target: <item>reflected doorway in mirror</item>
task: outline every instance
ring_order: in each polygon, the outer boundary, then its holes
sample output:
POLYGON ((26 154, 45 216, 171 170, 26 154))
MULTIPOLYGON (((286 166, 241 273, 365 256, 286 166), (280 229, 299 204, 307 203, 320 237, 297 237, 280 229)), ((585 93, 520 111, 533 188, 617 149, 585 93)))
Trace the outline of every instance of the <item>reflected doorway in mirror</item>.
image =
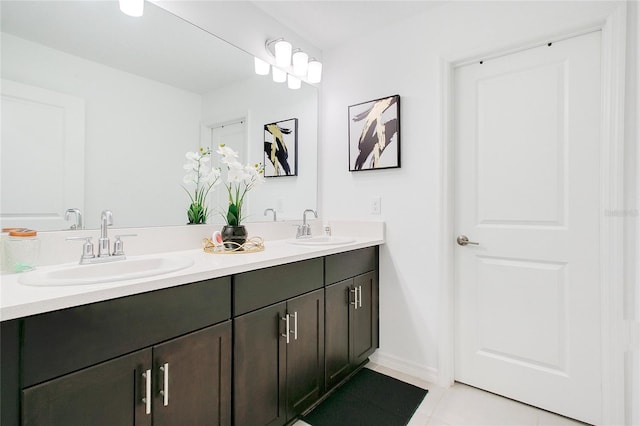
POLYGON ((298 119, 296 118, 286 120, 267 124, 264 125, 264 154, 265 158, 264 163, 264 177, 298 176, 297 151, 298 119))

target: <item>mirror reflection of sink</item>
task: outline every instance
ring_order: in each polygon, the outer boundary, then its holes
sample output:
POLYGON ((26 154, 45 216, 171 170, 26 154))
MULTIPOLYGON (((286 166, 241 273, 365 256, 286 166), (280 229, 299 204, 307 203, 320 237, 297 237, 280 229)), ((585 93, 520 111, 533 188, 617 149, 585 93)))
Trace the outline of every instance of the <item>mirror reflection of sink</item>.
POLYGON ((317 237, 295 239, 287 240, 288 243, 298 245, 316 246, 321 245, 339 245, 351 243, 355 241, 355 239, 346 237, 324 236, 315 236, 317 237))
POLYGON ((106 263, 83 265, 68 265, 57 267, 46 267, 22 274, 18 280, 20 284, 31 286, 59 286, 84 285, 154 276, 176 271, 187 268, 193 265, 193 259, 177 256, 155 256, 151 257, 131 257, 125 260, 106 263))

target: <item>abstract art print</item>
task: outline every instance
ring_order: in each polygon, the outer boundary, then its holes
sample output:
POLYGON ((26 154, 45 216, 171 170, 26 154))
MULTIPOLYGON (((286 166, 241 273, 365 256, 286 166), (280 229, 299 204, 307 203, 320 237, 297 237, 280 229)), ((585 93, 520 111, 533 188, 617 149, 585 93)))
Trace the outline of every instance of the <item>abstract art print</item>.
POLYGON ((395 168, 400 167, 400 95, 394 95, 387 97, 350 106, 349 107, 349 171, 356 171, 395 168))
POLYGON ((280 121, 264 125, 264 152, 265 160, 264 177, 297 176, 298 172, 297 167, 297 150, 298 118, 294 118, 286 120, 280 121))

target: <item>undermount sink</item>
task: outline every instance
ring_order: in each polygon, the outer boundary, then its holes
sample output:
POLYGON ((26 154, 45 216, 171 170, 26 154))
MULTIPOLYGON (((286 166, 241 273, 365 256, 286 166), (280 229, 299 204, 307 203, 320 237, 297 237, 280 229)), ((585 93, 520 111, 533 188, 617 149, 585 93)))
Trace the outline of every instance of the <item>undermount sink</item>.
POLYGON ((288 243, 298 245, 316 246, 321 245, 340 245, 352 243, 356 239, 346 237, 324 236, 315 236, 317 237, 303 238, 287 240, 288 243))
POLYGON ((177 256, 152 256, 148 257, 132 257, 125 260, 103 263, 83 265, 69 265, 48 267, 25 273, 18 278, 19 283, 30 286, 60 286, 83 285, 140 278, 154 276, 176 271, 187 268, 193 265, 193 259, 177 256))

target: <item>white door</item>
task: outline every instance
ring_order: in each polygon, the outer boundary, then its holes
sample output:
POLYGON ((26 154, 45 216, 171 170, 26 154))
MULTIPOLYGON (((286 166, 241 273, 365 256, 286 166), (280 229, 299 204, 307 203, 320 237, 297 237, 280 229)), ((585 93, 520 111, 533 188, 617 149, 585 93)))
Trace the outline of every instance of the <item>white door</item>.
POLYGON ((455 245, 456 285, 455 380, 592 424, 601 420, 601 331, 599 281, 599 191, 600 69, 600 31, 478 63, 459 67, 455 71, 455 232, 480 245, 455 245))

